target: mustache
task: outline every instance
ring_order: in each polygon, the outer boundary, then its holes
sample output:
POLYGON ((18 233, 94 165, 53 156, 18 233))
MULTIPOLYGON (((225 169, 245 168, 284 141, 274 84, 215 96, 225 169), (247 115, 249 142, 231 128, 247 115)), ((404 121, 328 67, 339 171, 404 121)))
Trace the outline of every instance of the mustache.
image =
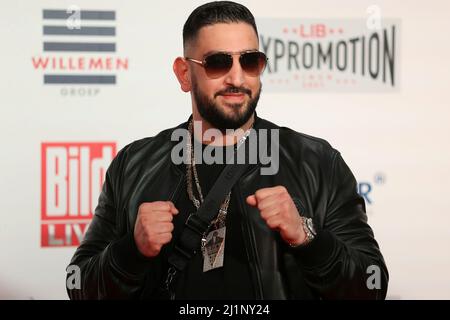
POLYGON ((214 98, 220 95, 226 94, 229 93, 243 93, 249 95, 250 99, 252 97, 252 93, 251 90, 243 87, 235 87, 233 86, 217 92, 214 96, 214 98))

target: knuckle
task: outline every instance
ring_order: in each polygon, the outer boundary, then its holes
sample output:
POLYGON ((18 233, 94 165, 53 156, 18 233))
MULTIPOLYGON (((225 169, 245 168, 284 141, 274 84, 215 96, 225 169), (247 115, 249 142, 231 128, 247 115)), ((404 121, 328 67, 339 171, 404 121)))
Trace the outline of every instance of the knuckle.
POLYGON ((290 195, 286 192, 287 193, 284 193, 280 196, 282 200, 286 201, 290 199, 290 195))
POLYGON ((138 210, 138 214, 142 214, 144 211, 145 213, 145 211, 147 207, 147 203, 141 203, 139 206, 138 210))
POLYGON ((149 220, 148 217, 140 215, 137 220, 137 224, 140 225, 144 226, 148 225, 149 220))
POLYGON ((171 202, 167 201, 163 201, 162 203, 161 201, 161 206, 163 210, 170 210, 171 208, 171 202))
POLYGON ((258 200, 262 198, 264 192, 263 189, 260 189, 255 192, 255 196, 258 200))
POLYGON ((258 209, 262 212, 264 209, 264 203, 262 201, 258 201, 257 206, 258 209))
POLYGON ((168 210, 170 209, 170 205, 167 202, 163 201, 156 201, 151 204, 153 204, 153 208, 155 209, 164 210, 168 210))

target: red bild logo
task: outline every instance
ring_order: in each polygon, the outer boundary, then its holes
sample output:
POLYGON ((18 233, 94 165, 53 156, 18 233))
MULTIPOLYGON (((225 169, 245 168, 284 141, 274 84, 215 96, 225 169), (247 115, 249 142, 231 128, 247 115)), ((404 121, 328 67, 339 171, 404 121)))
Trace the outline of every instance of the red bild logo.
POLYGON ((41 247, 66 246, 77 246, 81 241, 95 210, 107 169, 116 153, 116 144, 110 142, 102 143, 42 143, 41 148, 41 247))

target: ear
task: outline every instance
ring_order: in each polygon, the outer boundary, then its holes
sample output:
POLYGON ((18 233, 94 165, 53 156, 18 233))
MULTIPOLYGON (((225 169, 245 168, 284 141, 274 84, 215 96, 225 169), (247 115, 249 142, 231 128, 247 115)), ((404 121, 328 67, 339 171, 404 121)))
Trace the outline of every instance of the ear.
POLYGON ((189 73, 189 69, 187 61, 183 58, 181 57, 177 57, 174 62, 173 65, 173 70, 180 84, 181 88, 184 92, 188 92, 191 91, 191 81, 189 73))

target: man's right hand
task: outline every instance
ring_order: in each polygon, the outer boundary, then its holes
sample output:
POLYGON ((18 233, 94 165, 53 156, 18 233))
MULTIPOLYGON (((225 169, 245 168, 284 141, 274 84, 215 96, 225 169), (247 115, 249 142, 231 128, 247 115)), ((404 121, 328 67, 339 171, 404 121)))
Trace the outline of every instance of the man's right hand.
POLYGON ((139 208, 134 229, 134 240, 139 251, 146 257, 154 257, 158 255, 163 245, 164 245, 170 242, 172 238, 172 232, 174 228, 172 221, 174 215, 178 214, 178 211, 171 201, 158 201, 152 202, 142 203, 139 208))

